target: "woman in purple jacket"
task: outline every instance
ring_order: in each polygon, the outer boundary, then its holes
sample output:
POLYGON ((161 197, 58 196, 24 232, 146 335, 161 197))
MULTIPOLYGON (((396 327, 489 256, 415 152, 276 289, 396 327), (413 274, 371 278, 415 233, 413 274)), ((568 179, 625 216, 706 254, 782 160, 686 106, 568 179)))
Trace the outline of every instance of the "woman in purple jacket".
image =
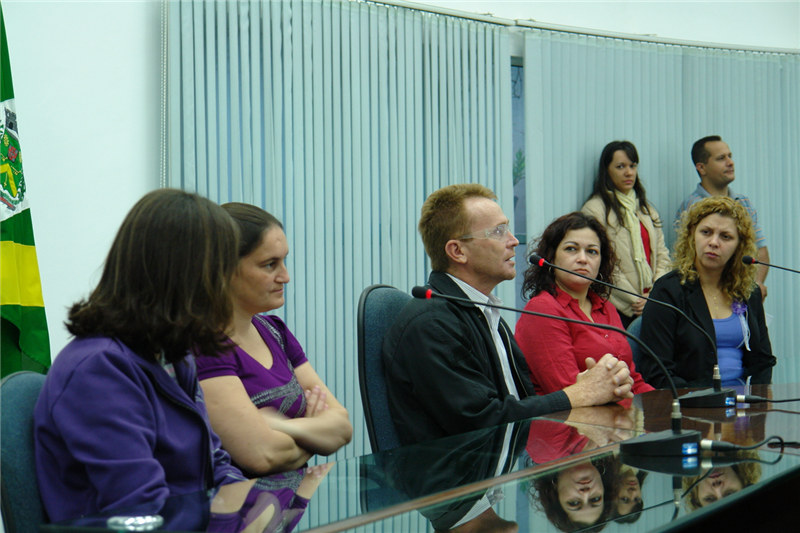
POLYGON ((224 209, 197 195, 169 189, 150 192, 137 203, 125 219, 111 247, 100 282, 88 299, 75 304, 70 311, 66 326, 75 337, 54 360, 35 409, 34 423, 37 478, 44 506, 52 522, 164 499, 171 495, 189 493, 244 479, 210 428, 190 349, 199 348, 210 354, 225 351, 227 344, 223 331, 233 313, 227 290, 237 261, 238 229, 224 209))

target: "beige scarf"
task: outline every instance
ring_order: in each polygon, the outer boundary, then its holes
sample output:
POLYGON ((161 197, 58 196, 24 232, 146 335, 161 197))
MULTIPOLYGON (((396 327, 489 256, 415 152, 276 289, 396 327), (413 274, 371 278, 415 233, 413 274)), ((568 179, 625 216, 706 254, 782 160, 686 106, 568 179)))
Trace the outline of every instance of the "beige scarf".
POLYGON ((614 191, 619 202, 622 208, 621 211, 624 217, 624 224, 630 231, 634 263, 639 276, 640 284, 639 290, 642 294, 647 289, 652 288, 653 280, 653 272, 647 261, 641 234, 640 222, 636 215, 639 205, 638 199, 634 190, 632 188, 626 195, 617 190, 614 191))

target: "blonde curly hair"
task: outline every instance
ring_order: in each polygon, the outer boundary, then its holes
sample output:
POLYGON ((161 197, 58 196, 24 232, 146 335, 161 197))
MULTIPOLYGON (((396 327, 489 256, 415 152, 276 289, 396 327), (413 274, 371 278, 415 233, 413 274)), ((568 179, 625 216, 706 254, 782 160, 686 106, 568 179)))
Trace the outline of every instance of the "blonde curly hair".
POLYGON ((755 232, 750 215, 740 203, 728 197, 708 197, 694 204, 683 214, 676 244, 676 252, 672 267, 680 272, 682 284, 695 281, 698 276, 695 264, 696 256, 695 230, 701 221, 711 214, 716 214, 734 220, 739 238, 738 246, 723 270, 720 280, 720 288, 723 294, 733 301, 747 301, 756 287, 755 280, 758 267, 751 265, 745 265, 741 258, 746 255, 755 257, 757 252, 755 232))
MULTIPOLYGON (((730 466, 741 482, 742 490, 760 481, 762 474, 762 467, 759 463, 760 457, 758 450, 740 450, 733 453, 733 456, 741 460, 751 460, 748 462, 742 462, 730 466)), ((685 505, 689 511, 694 511, 704 506, 700 500, 699 493, 699 485, 692 486, 701 476, 692 476, 690 477, 683 477, 682 482, 684 491, 692 487, 684 502, 685 505)))

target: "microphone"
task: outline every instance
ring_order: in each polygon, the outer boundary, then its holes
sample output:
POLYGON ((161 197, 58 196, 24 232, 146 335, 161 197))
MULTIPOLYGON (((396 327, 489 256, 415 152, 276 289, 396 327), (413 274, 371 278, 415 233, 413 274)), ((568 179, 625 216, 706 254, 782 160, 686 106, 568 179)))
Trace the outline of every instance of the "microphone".
MULTIPOLYGON (((431 289, 420 286, 416 286, 411 289, 411 294, 414 298, 421 299, 431 299, 434 295, 441 296, 437 293, 433 293, 435 292, 431 289)), ((474 302, 469 301, 473 304, 474 302)))
MULTIPOLYGON (((671 421, 672 429, 638 436, 631 440, 620 443, 620 451, 635 456, 668 456, 683 457, 690 461, 692 456, 698 456, 701 437, 700 431, 694 430, 683 431, 681 422, 682 416, 676 387, 663 363, 652 351, 648 346, 635 336, 623 329, 613 326, 585 321, 493 304, 486 302, 479 305, 577 324, 617 332, 633 340, 654 360, 668 380, 673 397, 671 421)), ((411 295, 416 298, 423 299, 439 298, 451 301, 473 305, 478 305, 473 300, 438 293, 429 288, 417 286, 412 288, 411 295)))
POLYGON ((775 268, 791 272, 800 274, 800 271, 784 267, 774 265, 759 261, 752 257, 746 255, 742 257, 742 262, 747 265, 753 265, 757 264, 767 266, 771 268, 775 268))
MULTIPOLYGON (((625 453, 620 453, 619 458, 622 463, 635 468, 676 476, 690 476, 699 475, 703 472, 716 468, 730 466, 747 462, 760 462, 749 458, 744 458, 721 455, 710 457, 693 456, 684 458, 676 457, 650 457, 636 456, 625 453)), ((728 449, 718 450, 718 452, 725 453, 734 452, 741 448, 729 443, 702 439, 701 444, 702 450, 714 450, 710 443, 729 445, 728 449)))
MULTIPOLYGON (((713 390, 708 389, 689 392, 678 398, 681 405, 688 408, 726 407, 736 406, 736 393, 734 389, 722 389, 718 362, 713 369, 713 390)), ((620 288, 610 283, 586 276, 555 265, 547 261, 536 253, 531 253, 529 263, 542 267, 546 265, 559 270, 608 287, 618 291, 645 299, 668 308, 676 312, 681 316, 692 326, 706 337, 714 350, 715 361, 718 361, 716 344, 707 331, 692 320, 681 310, 673 305, 620 288)))

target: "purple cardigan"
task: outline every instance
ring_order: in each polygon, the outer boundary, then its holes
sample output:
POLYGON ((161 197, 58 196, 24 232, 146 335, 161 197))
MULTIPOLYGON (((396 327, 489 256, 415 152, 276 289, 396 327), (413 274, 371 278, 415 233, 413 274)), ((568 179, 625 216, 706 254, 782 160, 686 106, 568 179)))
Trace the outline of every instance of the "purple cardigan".
POLYGON ((230 463, 230 456, 221 449, 219 439, 210 427, 192 356, 175 365, 175 380, 157 362, 145 360, 116 339, 94 336, 73 339, 58 356, 49 372, 34 412, 34 429, 37 475, 40 493, 50 520, 60 521, 85 515, 160 500, 172 495, 194 492, 245 479, 230 463))

